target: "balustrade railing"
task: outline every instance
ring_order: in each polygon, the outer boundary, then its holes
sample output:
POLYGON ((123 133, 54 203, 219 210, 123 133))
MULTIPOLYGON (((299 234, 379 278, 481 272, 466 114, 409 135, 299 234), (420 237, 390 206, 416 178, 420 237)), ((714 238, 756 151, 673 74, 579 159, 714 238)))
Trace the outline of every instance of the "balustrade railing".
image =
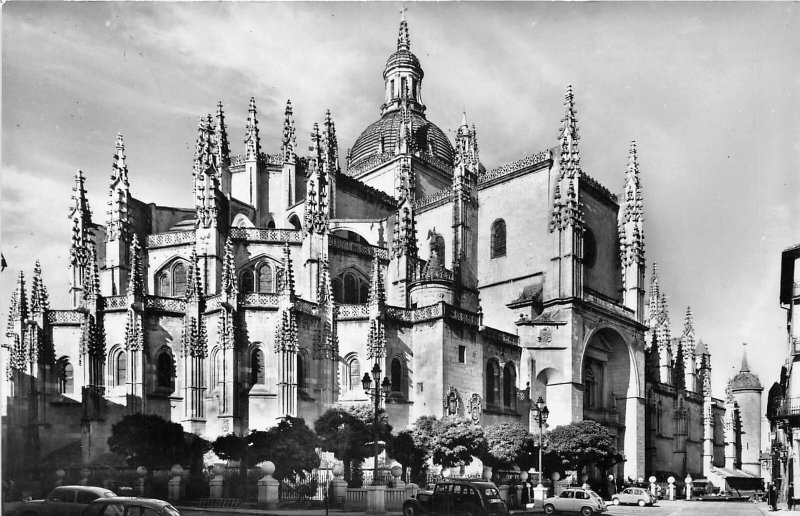
POLYGON ((104 310, 108 311, 113 310, 123 310, 127 309, 129 305, 128 298, 125 294, 121 296, 109 296, 103 298, 103 306, 104 310))
POLYGON ((239 305, 246 307, 277 308, 279 304, 279 294, 255 293, 240 293, 238 300, 239 305))
POLYGON ((768 417, 783 417, 800 415, 800 397, 779 397, 777 398, 773 398, 771 404, 769 404, 772 410, 768 417))
POLYGON ((83 313, 71 310, 49 310, 47 313, 47 319, 49 324, 54 325, 66 325, 81 324, 85 318, 83 313))
POLYGON ((182 299, 153 296, 147 296, 145 300, 145 308, 159 311, 177 313, 185 313, 186 309, 186 301, 182 299))
POLYGON ((294 229, 278 229, 256 228, 248 228, 238 227, 230 229, 230 236, 232 240, 237 240, 251 242, 286 243, 302 243, 302 232, 294 229))
POLYGON ((314 316, 318 316, 318 304, 305 300, 297 299, 295 303, 295 307, 298 311, 314 316))
POLYGON ((624 306, 618 302, 599 293, 585 288, 583 296, 583 300, 596 305, 618 315, 628 318, 633 318, 634 311, 624 306))
POLYGON ((195 230, 190 230, 188 231, 175 231, 150 235, 147 236, 147 248, 158 248, 178 245, 182 245, 195 242, 195 230))
POLYGON ((367 304, 339 304, 337 307, 337 320, 344 320, 363 319, 368 318, 369 314, 367 304))
POLYGON ((510 162, 485 173, 478 178, 478 185, 483 184, 495 179, 538 164, 546 161, 550 159, 550 150, 545 150, 524 158, 510 162))
POLYGON ((384 260, 388 260, 388 249, 361 243, 338 237, 331 235, 329 238, 329 245, 333 248, 351 252, 365 256, 376 257, 384 260))

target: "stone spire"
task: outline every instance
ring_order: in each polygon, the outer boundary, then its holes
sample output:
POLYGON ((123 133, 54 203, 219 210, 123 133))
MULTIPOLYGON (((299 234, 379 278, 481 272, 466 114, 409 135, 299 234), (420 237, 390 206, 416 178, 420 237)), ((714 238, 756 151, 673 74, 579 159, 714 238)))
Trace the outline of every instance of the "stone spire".
POLYGON ((128 173, 124 144, 122 133, 117 133, 116 150, 110 178, 109 195, 107 217, 106 240, 110 241, 119 237, 126 238, 128 229, 130 197, 128 173))
POLYGON ((130 249, 130 273, 129 280, 126 291, 127 297, 140 298, 144 296, 144 283, 141 262, 141 251, 138 237, 135 233, 132 238, 130 249))
POLYGON ((648 307, 649 305, 649 325, 651 330, 655 330, 658 323, 658 316, 661 311, 661 298, 658 274, 658 266, 655 261, 652 266, 651 284, 648 307))
POLYGON ((245 145, 245 156, 247 161, 257 161, 261 152, 258 126, 256 106, 254 97, 251 97, 248 112, 248 116, 244 141, 245 145))
POLYGON ((378 257, 373 257, 373 261, 371 279, 368 300, 369 322, 369 328, 367 346, 367 358, 376 361, 386 356, 386 343, 384 323, 385 305, 385 293, 378 257))
POLYGON ((186 300, 201 300, 203 296, 202 280, 198 257, 194 249, 190 259, 190 263, 187 277, 186 300))
POLYGON ((620 255, 624 283, 628 265, 635 263, 644 264, 644 254, 643 207, 636 146, 636 142, 632 140, 630 148, 629 158, 621 207, 619 213, 618 227, 620 242, 620 255))
POLYGON ((49 302, 47 290, 41 278, 41 268, 40 261, 37 259, 35 263, 31 287, 30 302, 30 308, 32 312, 46 312, 49 308, 49 302))
POLYGON ((339 170, 339 153, 335 125, 332 119, 330 110, 326 110, 323 134, 323 140, 322 144, 324 155, 324 159, 327 175, 336 174, 339 170))
POLYGON ((296 297, 295 290, 295 284, 293 268, 289 244, 285 243, 283 251, 283 276, 280 288, 280 296, 293 304, 296 297))
POLYGON ((84 299, 88 299, 93 296, 96 297, 100 295, 100 281, 96 246, 92 243, 90 246, 89 260, 86 268, 83 293, 84 299))
POLYGON ((28 308, 27 295, 25 285, 24 273, 21 270, 18 275, 16 287, 12 293, 12 296, 9 309, 9 326, 11 326, 12 321, 25 321, 28 316, 28 308))
POLYGON ((550 229, 553 231, 559 227, 574 226, 582 227, 583 221, 583 211, 579 198, 579 181, 582 174, 578 145, 578 127, 572 86, 570 84, 565 95, 565 112, 559 132, 559 142, 560 152, 557 190, 554 196, 554 206, 550 229))
POLYGON ((220 185, 215 162, 215 149, 211 114, 209 114, 205 119, 201 117, 198 129, 193 170, 195 204, 198 226, 207 228, 216 222, 218 214, 216 196, 220 185))
POLYGON ((695 353, 696 347, 695 331, 693 323, 693 313, 691 307, 687 306, 682 336, 683 344, 683 348, 688 360, 695 353))
POLYGON ((320 269, 320 278, 317 299, 320 317, 320 329, 318 338, 315 343, 314 355, 316 359, 323 359, 336 360, 338 356, 338 340, 335 315, 335 305, 332 294, 329 271, 329 263, 326 257, 322 261, 320 269))
POLYGON ((405 16, 405 7, 401 11, 401 18, 398 37, 397 48, 398 51, 403 50, 410 51, 410 40, 408 26, 405 16))
POLYGON ((235 266, 235 262, 233 248, 233 243, 229 235, 225 245, 225 251, 223 259, 223 265, 221 287, 225 296, 230 299, 235 299, 238 291, 235 266))
POLYGON ((746 344, 743 344, 742 359, 741 367, 740 368, 740 372, 750 372, 749 364, 748 364, 746 352, 746 344))
POLYGON ((312 144, 309 149, 311 153, 309 160, 309 166, 306 180, 307 192, 305 205, 304 228, 307 233, 314 233, 323 234, 327 233, 329 216, 328 179, 326 174, 320 133, 318 124, 314 123, 311 135, 312 144))
POLYGON ((226 126, 224 119, 223 105, 220 100, 217 105, 216 122, 216 126, 214 132, 215 153, 217 168, 221 169, 230 165, 230 152, 226 126))
POLYGON ((85 178, 82 171, 78 170, 75 177, 75 183, 72 196, 73 204, 69 214, 73 224, 70 251, 70 263, 74 266, 83 268, 88 263, 89 255, 89 243, 92 239, 94 226, 92 222, 91 215, 92 215, 86 195, 85 182, 85 178))
POLYGON ((479 171, 479 153, 476 132, 474 124, 470 127, 467 123, 466 111, 462 113, 462 122, 457 131, 456 138, 456 166, 462 163, 470 169, 476 175, 479 171))
POLYGON ((297 147, 295 125, 291 100, 287 100, 285 111, 285 116, 283 128, 282 153, 284 162, 294 163, 296 159, 296 155, 297 147))
POLYGON ((416 258, 418 251, 416 232, 416 226, 414 210, 414 176, 409 163, 403 160, 400 164, 396 179, 395 195, 399 201, 395 216, 392 249, 393 254, 397 257, 405 256, 416 258))

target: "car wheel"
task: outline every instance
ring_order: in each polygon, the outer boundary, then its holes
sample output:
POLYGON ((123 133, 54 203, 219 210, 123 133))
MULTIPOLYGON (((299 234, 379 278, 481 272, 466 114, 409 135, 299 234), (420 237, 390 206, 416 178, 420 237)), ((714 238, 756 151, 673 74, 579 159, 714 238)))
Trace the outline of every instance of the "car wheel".
POLYGON ((619 498, 614 497, 612 500, 613 505, 620 505, 621 502, 620 502, 619 498))
POLYGON ((580 512, 582 516, 592 516, 594 512, 592 508, 588 507, 583 507, 580 512))
POLYGON ((406 504, 403 508, 403 516, 418 516, 418 512, 416 508, 413 504, 406 504))
POLYGON ((641 507, 645 507, 646 505, 646 504, 645 500, 641 499, 639 500, 638 501, 638 505, 641 507))
POLYGON ((546 506, 545 504, 544 510, 545 514, 550 515, 554 514, 555 512, 555 507, 551 504, 547 504, 546 506))

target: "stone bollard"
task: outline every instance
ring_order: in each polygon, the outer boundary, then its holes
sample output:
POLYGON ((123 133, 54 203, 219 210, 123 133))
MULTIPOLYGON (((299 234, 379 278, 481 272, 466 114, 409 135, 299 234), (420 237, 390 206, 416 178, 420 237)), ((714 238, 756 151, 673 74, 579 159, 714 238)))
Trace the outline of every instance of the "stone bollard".
POLYGON ((668 486, 668 496, 669 500, 674 501, 676 497, 676 487, 674 484, 676 479, 672 476, 671 476, 667 478, 668 486))
POLYGON ((78 483, 78 485, 84 486, 88 486, 89 484, 89 480, 88 478, 91 473, 90 469, 84 468, 79 471, 81 472, 80 473, 81 477, 78 483))
POLYGON ((406 484, 405 485, 406 495, 406 499, 414 497, 416 497, 419 487, 417 484, 412 483, 408 483, 406 484))
POLYGON ((539 507, 543 507, 543 502, 546 497, 547 493, 547 489, 541 482, 535 487, 533 488, 534 498, 534 504, 539 507))
POLYGON ((146 492, 146 476, 148 472, 147 468, 143 466, 139 466, 136 471, 136 472, 139 477, 140 478, 136 479, 135 486, 136 492, 138 496, 145 497, 147 493, 146 492))
POLYGON ((687 477, 685 478, 686 486, 686 500, 691 500, 692 494, 692 482, 693 480, 691 476, 687 474, 687 477))
POLYGON ((64 469, 59 468, 55 473, 56 479, 54 485, 57 487, 62 486, 64 482, 64 480, 66 473, 64 469))
POLYGON ((366 513, 372 515, 382 515, 386 514, 385 503, 386 486, 382 485, 372 485, 366 487, 367 493, 367 508, 366 513))
POLYGON ((499 489, 501 499, 507 504, 508 502, 508 494, 509 486, 507 485, 500 485, 502 486, 498 486, 498 491, 499 489))
POLYGON ((212 474, 214 475, 209 482, 209 498, 224 498, 224 478, 223 474, 224 468, 222 464, 214 464, 212 467, 212 474))
POLYGON ((170 471, 173 476, 168 482, 168 499, 172 501, 178 501, 182 498, 181 494, 183 469, 180 465, 176 464, 172 466, 170 471))
POLYGON ((331 492, 334 500, 330 500, 329 505, 334 506, 341 502, 343 505, 347 500, 347 489, 348 485, 343 476, 344 471, 342 463, 337 463, 333 466, 332 471, 334 478, 331 482, 332 487, 331 492))
POLYGON ((390 471, 393 477, 393 484, 394 488, 404 488, 405 484, 401 478, 402 472, 402 467, 399 465, 393 465, 390 471))
POLYGON ((657 499, 657 492, 656 477, 651 475, 648 479, 650 492, 654 499, 657 499))
MULTIPOLYGON (((279 498, 279 488, 280 482, 273 477, 275 470, 275 465, 270 461, 265 461, 259 465, 264 475, 257 483, 258 493, 258 501, 259 505, 272 509, 276 508, 279 498)), ((346 491, 346 482, 345 489, 346 491)))

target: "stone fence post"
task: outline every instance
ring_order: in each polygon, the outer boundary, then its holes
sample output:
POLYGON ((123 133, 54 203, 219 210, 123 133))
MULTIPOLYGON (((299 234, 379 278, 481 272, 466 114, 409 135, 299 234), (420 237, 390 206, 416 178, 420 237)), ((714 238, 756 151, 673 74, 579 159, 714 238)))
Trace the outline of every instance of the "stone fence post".
POLYGON ((676 479, 672 476, 671 476, 667 478, 668 486, 668 496, 669 500, 674 501, 676 497, 676 488, 675 483, 674 485, 676 479))
POLYGON ((168 497, 170 501, 177 501, 181 499, 182 479, 183 468, 178 463, 172 466, 170 471, 173 476, 168 482, 168 497))
POLYGON ((332 489, 329 491, 333 499, 329 501, 329 505, 338 503, 339 501, 346 502, 347 500, 347 490, 348 484, 343 477, 344 469, 342 463, 337 463, 333 466, 332 471, 334 477, 331 481, 332 489))
POLYGON ((692 494, 692 484, 693 480, 691 476, 687 474, 687 477, 685 478, 686 486, 686 491, 685 496, 686 494, 686 500, 691 500, 692 494))
POLYGON ((209 482, 209 494, 210 498, 224 498, 224 477, 223 473, 224 469, 223 465, 219 464, 214 464, 212 467, 212 474, 214 475, 209 482))
POLYGON ((276 467, 271 461, 265 461, 259 465, 264 475, 257 483, 258 489, 258 504, 273 509, 277 506, 279 499, 279 488, 280 482, 273 477, 276 467))
POLYGON ((140 496, 144 497, 147 495, 146 490, 146 478, 148 471, 144 466, 139 466, 136 471, 136 472, 139 477, 136 481, 135 484, 136 493, 140 496))
POLYGON ((54 485, 57 487, 62 486, 64 483, 64 479, 66 475, 66 473, 64 469, 59 468, 55 473, 56 479, 54 485))

